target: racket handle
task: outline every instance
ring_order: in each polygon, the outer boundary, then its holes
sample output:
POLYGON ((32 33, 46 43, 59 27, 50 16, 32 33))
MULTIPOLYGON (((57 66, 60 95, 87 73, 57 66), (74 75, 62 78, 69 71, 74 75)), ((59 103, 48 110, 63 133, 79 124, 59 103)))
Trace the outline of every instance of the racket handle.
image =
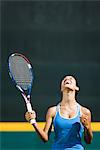
POLYGON ((32 107, 30 102, 29 102, 27 103, 26 104, 26 105, 28 112, 32 112, 32 107))

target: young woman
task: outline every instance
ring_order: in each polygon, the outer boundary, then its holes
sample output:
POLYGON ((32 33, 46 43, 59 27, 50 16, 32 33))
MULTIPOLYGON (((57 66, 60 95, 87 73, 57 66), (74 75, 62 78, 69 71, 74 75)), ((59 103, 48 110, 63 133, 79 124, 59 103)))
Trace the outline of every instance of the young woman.
POLYGON ((54 142, 52 145, 52 150, 84 150, 82 143, 82 135, 84 132, 84 139, 87 144, 90 144, 92 140, 93 136, 91 126, 91 114, 90 110, 82 106, 76 101, 75 96, 76 92, 79 91, 79 87, 76 85, 76 81, 74 77, 70 76, 67 76, 62 80, 61 85, 62 98, 60 103, 56 106, 50 107, 47 112, 46 117, 46 122, 44 128, 45 129, 41 129, 35 119, 36 119, 36 114, 34 110, 32 113, 26 112, 25 117, 27 121, 33 120, 31 124, 33 125, 36 131, 44 141, 48 141, 49 137, 49 132, 50 134, 52 123, 54 127, 55 136, 54 141, 54 142))

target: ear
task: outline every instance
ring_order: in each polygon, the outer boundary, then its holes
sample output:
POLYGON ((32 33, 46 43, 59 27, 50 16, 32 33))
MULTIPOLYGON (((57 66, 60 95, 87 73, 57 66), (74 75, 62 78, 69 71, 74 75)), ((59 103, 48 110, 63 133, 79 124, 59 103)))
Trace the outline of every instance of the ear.
POLYGON ((79 91, 79 87, 76 86, 75 89, 77 91, 79 91))

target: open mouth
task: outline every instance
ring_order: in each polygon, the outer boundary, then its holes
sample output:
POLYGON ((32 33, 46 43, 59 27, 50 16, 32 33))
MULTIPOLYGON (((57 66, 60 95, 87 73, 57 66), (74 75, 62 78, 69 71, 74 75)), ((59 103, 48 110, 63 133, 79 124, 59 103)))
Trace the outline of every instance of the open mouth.
POLYGON ((71 84, 71 82, 68 82, 68 81, 63 84, 67 85, 65 84, 71 84))
POLYGON ((71 84, 68 82, 64 83, 67 84, 71 84))

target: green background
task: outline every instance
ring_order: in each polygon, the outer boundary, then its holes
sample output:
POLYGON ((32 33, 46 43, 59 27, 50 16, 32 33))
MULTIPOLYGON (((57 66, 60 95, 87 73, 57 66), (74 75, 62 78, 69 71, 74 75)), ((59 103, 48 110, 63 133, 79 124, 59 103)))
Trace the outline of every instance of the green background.
POLYGON ((42 1, 1 1, 1 61, 2 65, 1 74, 1 107, 1 121, 25 121, 24 116, 26 109, 24 106, 24 102, 20 94, 17 90, 12 84, 12 82, 9 77, 8 72, 7 59, 10 54, 15 52, 19 52, 23 54, 29 58, 33 66, 35 74, 35 79, 32 91, 32 103, 34 108, 37 112, 37 121, 44 121, 46 111, 50 106, 55 105, 61 100, 60 91, 60 82, 63 76, 68 75, 74 75, 77 79, 80 87, 80 91, 77 98, 78 102, 84 106, 88 107, 92 112, 92 121, 100 121, 100 117, 99 113, 100 107, 100 2, 98 1, 94 2, 94 1, 42 1))
MULTIPOLYGON (((45 143, 42 142, 41 139, 39 139, 38 135, 34 132, 10 132, 12 133, 8 132, 4 132, 0 134, 2 138, 1 141, 2 145, 1 143, 1 149, 4 150, 39 150, 37 149, 42 150, 49 150, 51 149, 51 145, 53 141, 53 137, 54 135, 53 133, 51 134, 49 142, 45 143)), ((100 132, 94 132, 94 138, 92 144, 88 145, 87 145, 84 143, 83 143, 85 150, 100 150, 99 140, 100 138, 100 132)))

